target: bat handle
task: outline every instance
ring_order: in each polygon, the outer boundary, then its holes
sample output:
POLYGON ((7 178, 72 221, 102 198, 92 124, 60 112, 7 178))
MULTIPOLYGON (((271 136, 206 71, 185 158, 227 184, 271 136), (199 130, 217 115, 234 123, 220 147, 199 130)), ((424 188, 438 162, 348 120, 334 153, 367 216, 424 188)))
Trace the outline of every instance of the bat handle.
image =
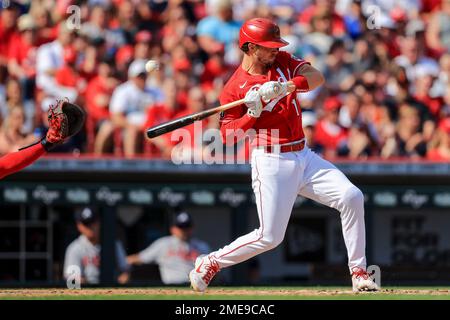
POLYGON ((239 100, 237 100, 221 106, 217 107, 217 111, 220 112, 227 110, 242 104, 245 102, 245 98, 239 100))

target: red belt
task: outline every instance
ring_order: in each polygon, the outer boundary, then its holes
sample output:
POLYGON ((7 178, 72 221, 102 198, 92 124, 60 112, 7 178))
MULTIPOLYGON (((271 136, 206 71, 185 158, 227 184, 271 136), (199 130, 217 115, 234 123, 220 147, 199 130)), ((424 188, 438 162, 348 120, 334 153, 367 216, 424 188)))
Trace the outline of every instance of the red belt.
POLYGON ((274 145, 265 146, 261 146, 260 148, 264 150, 267 153, 279 153, 294 152, 303 150, 305 146, 305 142, 304 140, 297 143, 289 145, 279 145, 273 146, 274 145))

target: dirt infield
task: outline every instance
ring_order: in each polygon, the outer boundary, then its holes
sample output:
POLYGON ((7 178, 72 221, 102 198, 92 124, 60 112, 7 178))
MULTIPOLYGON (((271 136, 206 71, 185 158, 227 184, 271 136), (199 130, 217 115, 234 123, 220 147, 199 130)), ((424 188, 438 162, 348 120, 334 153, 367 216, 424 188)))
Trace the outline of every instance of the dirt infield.
POLYGON ((368 294, 400 296, 450 296, 450 289, 403 289, 383 289, 379 292, 375 293, 359 293, 355 294, 349 289, 307 288, 309 289, 289 288, 284 289, 234 288, 211 288, 204 294, 200 293, 196 293, 187 288, 112 288, 110 289, 82 289, 78 290, 60 289, 0 289, 0 299, 7 298, 36 298, 40 297, 45 298, 60 297, 58 298, 70 297, 77 298, 119 296, 128 297, 140 297, 189 296, 195 299, 196 296, 205 298, 209 296, 228 298, 258 296, 262 298, 265 296, 271 297, 275 296, 284 297, 323 297, 356 296, 364 294, 368 294))

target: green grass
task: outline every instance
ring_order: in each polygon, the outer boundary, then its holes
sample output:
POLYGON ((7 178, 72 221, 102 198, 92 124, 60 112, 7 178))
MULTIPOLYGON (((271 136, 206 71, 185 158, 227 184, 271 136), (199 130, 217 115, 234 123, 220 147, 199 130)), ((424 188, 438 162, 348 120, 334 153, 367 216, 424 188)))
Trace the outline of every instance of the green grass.
POLYGON ((383 287, 381 292, 375 293, 362 293, 352 294, 349 287, 211 287, 209 292, 202 294, 192 292, 188 287, 160 287, 158 288, 114 288, 96 289, 88 288, 74 291, 65 289, 0 289, 0 300, 125 300, 450 300, 450 287, 383 287), (246 294, 233 294, 237 290, 245 290, 246 294))

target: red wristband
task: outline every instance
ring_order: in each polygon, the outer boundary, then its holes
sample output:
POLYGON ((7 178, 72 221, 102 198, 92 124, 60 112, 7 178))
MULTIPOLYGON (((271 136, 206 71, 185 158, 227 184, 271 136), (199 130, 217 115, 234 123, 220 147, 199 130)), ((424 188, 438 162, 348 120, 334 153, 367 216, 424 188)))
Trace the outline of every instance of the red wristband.
POLYGON ((309 86, 306 77, 302 76, 297 76, 291 79, 291 80, 295 85, 298 91, 302 92, 306 92, 309 91, 309 86))

